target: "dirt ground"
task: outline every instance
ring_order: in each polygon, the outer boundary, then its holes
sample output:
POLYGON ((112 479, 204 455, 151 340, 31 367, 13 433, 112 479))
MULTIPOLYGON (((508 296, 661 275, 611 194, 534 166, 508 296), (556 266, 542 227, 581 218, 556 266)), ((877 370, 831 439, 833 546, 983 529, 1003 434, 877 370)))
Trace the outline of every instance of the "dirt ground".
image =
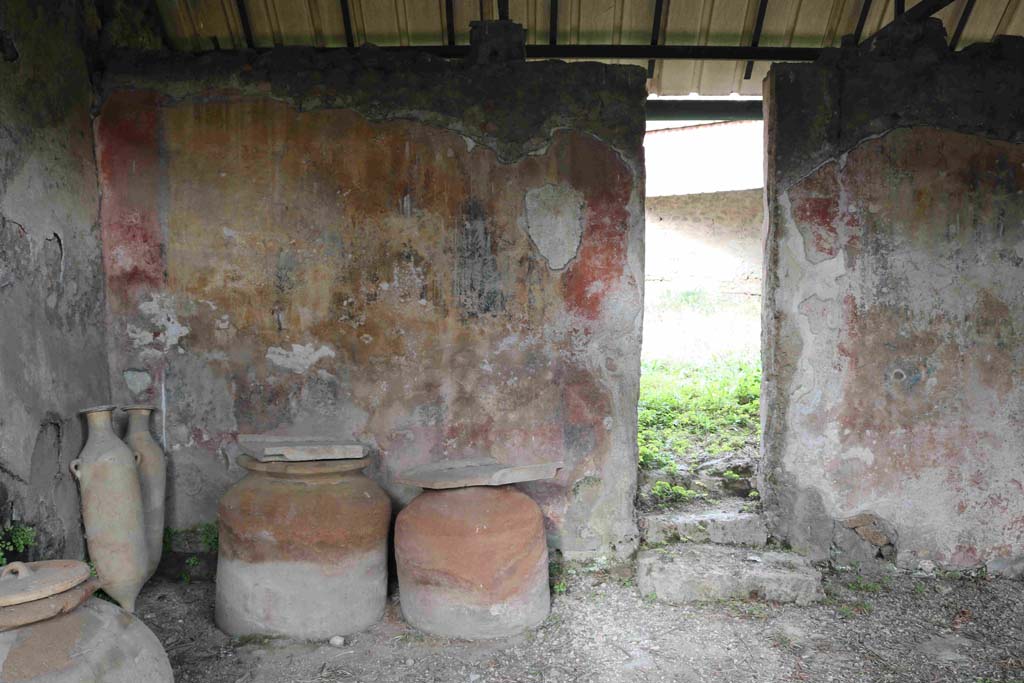
POLYGON ((509 639, 472 643, 429 637, 404 625, 396 597, 391 599, 384 620, 369 631, 350 637, 344 647, 279 639, 231 639, 216 629, 212 621, 214 584, 154 580, 143 592, 137 612, 166 646, 178 683, 448 682, 605 681, 741 682, 766 681, 1024 683, 1024 582, 895 574, 869 578, 849 570, 826 575, 827 602, 811 607, 778 606, 753 601, 679 607, 655 603, 638 594, 629 566, 608 568, 568 568, 554 598, 551 616, 536 632, 509 639))

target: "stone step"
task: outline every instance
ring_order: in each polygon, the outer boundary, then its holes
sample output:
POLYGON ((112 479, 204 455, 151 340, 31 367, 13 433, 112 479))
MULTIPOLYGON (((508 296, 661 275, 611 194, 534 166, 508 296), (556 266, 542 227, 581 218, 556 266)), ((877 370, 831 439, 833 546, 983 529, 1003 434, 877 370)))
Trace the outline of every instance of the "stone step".
POLYGON ((747 599, 753 597, 766 600, 806 605, 824 598, 820 573, 804 558, 793 553, 777 551, 761 551, 711 544, 684 543, 640 552, 637 561, 637 584, 643 596, 653 595, 659 600, 675 604, 732 599, 747 599))
POLYGON ((671 513, 650 515, 641 518, 640 523, 642 540, 650 545, 680 541, 699 543, 708 543, 757 547, 763 547, 767 541, 767 528, 762 515, 734 510, 708 510, 710 511, 671 513))

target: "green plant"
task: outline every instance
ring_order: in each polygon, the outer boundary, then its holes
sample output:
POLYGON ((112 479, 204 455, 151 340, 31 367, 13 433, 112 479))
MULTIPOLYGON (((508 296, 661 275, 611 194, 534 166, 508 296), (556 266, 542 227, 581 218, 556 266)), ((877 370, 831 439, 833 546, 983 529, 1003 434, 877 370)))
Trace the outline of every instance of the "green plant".
POLYGON ((201 563, 200 559, 194 555, 192 555, 185 559, 185 564, 188 569, 180 574, 180 578, 183 583, 188 584, 191 582, 191 570, 195 570, 201 563))
POLYGON ((208 522, 198 525, 198 531, 200 540, 206 550, 210 552, 217 552, 219 545, 219 535, 217 523, 208 522))
POLYGON ((673 485, 665 481, 658 481, 651 487, 651 492, 654 498, 662 505, 667 505, 675 503, 689 502, 705 495, 683 486, 673 485))
POLYGON ((664 469, 674 473, 680 462, 694 463, 700 452, 717 454, 757 443, 759 423, 760 364, 757 360, 721 359, 702 365, 652 361, 643 363, 638 410, 638 442, 639 466, 645 469, 664 469))
POLYGON ((926 588, 925 584, 921 582, 917 582, 914 586, 914 591, 916 595, 922 595, 926 593, 926 588))
POLYGON ((167 554, 173 551, 173 542, 178 532, 171 528, 165 527, 163 535, 163 553, 167 554))
POLYGON ((838 608, 838 612, 840 616, 846 619, 852 618, 857 614, 852 607, 848 605, 843 605, 838 608))
POLYGON ((754 500, 756 500, 760 498, 760 493, 756 490, 751 490, 748 494, 748 498, 754 500))
POLYGON ((722 473, 722 477, 727 480, 732 481, 738 481, 742 477, 731 469, 727 469, 722 473))
POLYGON ((557 595, 564 595, 567 591, 567 585, 565 581, 560 581, 555 584, 552 588, 553 593, 557 595))
POLYGON ((14 523, 0 528, 0 566, 6 565, 8 561, 8 553, 22 553, 26 550, 36 545, 36 530, 30 526, 14 523))
POLYGON ((853 591, 873 593, 879 592, 882 588, 881 583, 872 582, 865 580, 863 577, 859 576, 846 585, 848 588, 853 591))

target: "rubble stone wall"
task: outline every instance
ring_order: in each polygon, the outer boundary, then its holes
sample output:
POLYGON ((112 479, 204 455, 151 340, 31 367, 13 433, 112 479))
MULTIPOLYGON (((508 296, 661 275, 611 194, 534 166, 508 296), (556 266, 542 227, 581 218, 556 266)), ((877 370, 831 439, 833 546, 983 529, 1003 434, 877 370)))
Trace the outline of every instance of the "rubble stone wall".
POLYGON ((643 71, 632 67, 555 63, 467 66, 429 58, 407 58, 366 50, 360 56, 287 49, 268 55, 215 55, 124 62, 110 66, 96 128, 111 344, 111 382, 117 399, 154 402, 164 408, 158 428, 170 458, 169 524, 177 529, 215 518, 217 499, 241 473, 234 462, 239 432, 314 435, 366 442, 380 458, 373 474, 401 505, 418 492, 393 481, 400 470, 439 459, 489 456, 508 462, 564 461, 557 480, 523 486, 543 506, 550 543, 571 557, 630 551, 635 544, 636 423, 643 279, 643 71))
POLYGON ((899 33, 884 33, 859 50, 830 51, 819 63, 775 65, 766 81, 768 230, 764 287, 763 491, 772 532, 817 559, 833 555, 847 561, 886 557, 905 567, 987 568, 995 573, 1018 574, 1024 566, 1024 303, 1024 130, 1018 103, 1024 100, 1024 40, 1007 38, 949 53, 937 21, 899 33))

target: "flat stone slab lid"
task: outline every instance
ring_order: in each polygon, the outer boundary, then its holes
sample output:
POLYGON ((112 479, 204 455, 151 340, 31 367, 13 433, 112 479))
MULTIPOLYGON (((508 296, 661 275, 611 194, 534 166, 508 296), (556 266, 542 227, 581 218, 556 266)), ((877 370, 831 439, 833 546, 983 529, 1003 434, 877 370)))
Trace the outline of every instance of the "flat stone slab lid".
POLYGON ((334 437, 304 437, 262 434, 239 434, 238 441, 244 451, 258 460, 265 462, 284 461, 307 461, 353 459, 366 457, 367 447, 362 444, 341 441, 334 437))
POLYGON ((528 464, 512 464, 502 463, 490 458, 475 458, 473 459, 447 460, 421 465, 399 473, 395 479, 400 483, 420 487, 426 489, 448 489, 475 486, 498 486, 553 478, 564 463, 559 462, 551 462, 528 464))
POLYGON ((17 605, 49 597, 71 589, 87 580, 91 574, 87 563, 73 560, 49 560, 29 563, 14 562, 7 565, 0 572, 0 607, 17 605))
POLYGON ((242 453, 237 459, 237 464, 247 470, 255 472, 262 472, 274 475, 289 475, 293 476, 334 474, 344 472, 361 470, 370 464, 370 458, 350 459, 330 459, 306 461, 271 460, 261 460, 242 453))

